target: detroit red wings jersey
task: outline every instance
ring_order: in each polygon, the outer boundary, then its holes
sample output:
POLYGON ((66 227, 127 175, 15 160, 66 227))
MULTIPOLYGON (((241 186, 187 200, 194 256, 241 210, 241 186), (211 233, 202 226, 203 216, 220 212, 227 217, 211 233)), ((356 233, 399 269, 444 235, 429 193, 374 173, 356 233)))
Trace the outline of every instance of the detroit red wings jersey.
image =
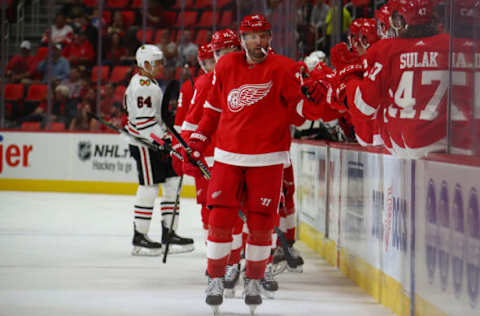
POLYGON ((153 133, 162 139, 166 133, 166 127, 161 121, 161 106, 163 95, 162 91, 157 82, 139 74, 135 74, 132 78, 125 92, 124 99, 124 106, 128 112, 128 120, 126 128, 128 132, 135 136, 150 139, 150 134, 153 133))
POLYGON ((363 80, 349 86, 347 90, 349 102, 355 104, 355 109, 365 116, 375 115, 381 103, 387 106, 383 114, 386 121, 383 127, 390 137, 393 152, 408 157, 420 157, 431 151, 445 150, 446 122, 446 110, 448 83, 448 61, 449 37, 445 33, 431 37, 411 39, 397 39, 389 40, 382 48, 382 53, 377 55, 367 75, 363 80))
MULTIPOLYGON (((188 113, 182 125, 182 135, 186 139, 188 139, 191 133, 197 130, 198 126, 203 114, 205 102, 212 87, 213 72, 212 72, 199 76, 195 83, 195 92, 190 104, 188 113)), ((210 143, 204 153, 206 157, 213 157, 214 147, 214 138, 213 134, 210 138, 210 143)))
MULTIPOLYGON (((295 108, 302 103, 300 84, 296 77, 296 62, 281 55, 269 54, 264 62, 257 64, 247 64, 244 52, 235 52, 222 57, 216 65, 213 81, 213 87, 204 106, 206 110, 220 114, 216 138, 214 159, 224 163, 242 166, 262 166, 289 163, 289 147, 291 138, 289 128, 291 124, 303 122, 303 118, 299 119, 295 108)), ((198 127, 201 132, 209 131, 211 123, 206 123, 208 119, 203 118, 198 127)))
POLYGON ((181 86, 179 95, 177 108, 175 116, 175 121, 174 126, 177 131, 180 132, 183 123, 186 116, 188 112, 190 103, 194 93, 194 88, 191 80, 186 80, 181 86))

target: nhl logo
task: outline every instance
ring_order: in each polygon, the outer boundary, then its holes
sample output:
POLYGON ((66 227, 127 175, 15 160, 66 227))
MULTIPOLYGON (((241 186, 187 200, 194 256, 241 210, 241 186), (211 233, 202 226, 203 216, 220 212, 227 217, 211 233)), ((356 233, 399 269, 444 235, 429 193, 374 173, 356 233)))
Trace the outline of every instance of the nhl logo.
POLYGON ((78 156, 80 160, 85 161, 91 158, 91 143, 89 142, 79 142, 78 147, 78 156))

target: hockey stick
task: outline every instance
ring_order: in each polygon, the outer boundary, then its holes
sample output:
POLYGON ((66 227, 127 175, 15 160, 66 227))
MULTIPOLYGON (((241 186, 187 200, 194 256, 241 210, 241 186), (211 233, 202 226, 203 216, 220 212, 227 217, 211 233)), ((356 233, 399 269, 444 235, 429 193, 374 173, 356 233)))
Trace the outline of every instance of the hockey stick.
POLYGON ((285 235, 277 226, 276 227, 275 225, 274 230, 277 235, 280 242, 281 247, 283 250, 285 255, 285 259, 287 262, 288 266, 295 269, 298 266, 296 261, 291 253, 290 249, 287 242, 285 235))
MULTIPOLYGON (((207 167, 200 161, 193 158, 192 153, 193 152, 191 148, 174 128, 170 124, 166 124, 166 126, 169 131, 178 141, 185 150, 188 159, 190 163, 197 166, 201 171, 203 175, 206 179, 210 179, 210 173, 207 167)), ((170 99, 170 95, 174 87, 174 81, 171 81, 167 86, 162 102, 161 117, 165 123, 169 121, 168 114, 168 108, 170 99)))
POLYGON ((165 246, 165 248, 162 261, 165 265, 166 263, 167 257, 169 250, 170 242, 173 235, 173 226, 175 218, 177 214, 177 209, 179 202, 182 187, 183 181, 183 174, 180 178, 179 183, 177 188, 175 204, 174 205, 172 217, 168 233, 168 237, 165 246))
POLYGON ((133 135, 129 133, 124 129, 118 127, 107 121, 102 117, 95 114, 91 112, 88 112, 87 115, 98 121, 103 124, 107 127, 119 133, 127 136, 137 142, 151 149, 158 151, 170 151, 177 157, 182 160, 184 159, 181 154, 176 151, 168 144, 162 141, 160 143, 159 140, 155 139, 160 145, 155 144, 148 141, 142 138, 133 135))

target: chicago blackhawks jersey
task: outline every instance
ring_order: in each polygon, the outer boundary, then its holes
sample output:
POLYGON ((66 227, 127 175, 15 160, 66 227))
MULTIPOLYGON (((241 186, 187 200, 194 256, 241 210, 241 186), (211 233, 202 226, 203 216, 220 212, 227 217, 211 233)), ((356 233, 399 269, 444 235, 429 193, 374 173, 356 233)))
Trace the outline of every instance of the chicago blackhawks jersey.
POLYGON ((166 134, 166 127, 161 120, 161 106, 163 95, 162 91, 157 82, 139 74, 135 74, 132 78, 125 92, 124 99, 124 106, 127 110, 128 114, 128 120, 126 128, 129 133, 135 136, 151 140, 150 135, 152 132, 162 139, 166 134))
POLYGON ((351 82, 347 88, 347 95, 349 104, 354 104, 356 110, 367 117, 375 115, 381 103, 388 105, 383 114, 386 121, 383 127, 390 138, 393 152, 401 156, 413 158, 420 157, 431 151, 440 151, 445 149, 446 125, 446 113, 448 81, 449 36, 444 34, 434 36, 426 38, 395 39, 389 41, 384 45, 380 45, 383 49, 382 53, 377 55, 371 66, 367 75, 364 80, 351 82))
POLYGON ((262 63, 254 64, 247 63, 245 52, 235 52, 224 56, 220 59, 216 66, 212 82, 213 86, 204 105, 204 116, 199 124, 199 132, 208 136, 212 134, 212 126, 218 123, 216 135, 214 159, 223 163, 241 166, 263 166, 279 164, 289 165, 289 149, 291 138, 289 128, 290 124, 301 125, 305 120, 297 114, 297 107, 301 107, 303 103, 295 62, 281 55, 269 54, 262 63))

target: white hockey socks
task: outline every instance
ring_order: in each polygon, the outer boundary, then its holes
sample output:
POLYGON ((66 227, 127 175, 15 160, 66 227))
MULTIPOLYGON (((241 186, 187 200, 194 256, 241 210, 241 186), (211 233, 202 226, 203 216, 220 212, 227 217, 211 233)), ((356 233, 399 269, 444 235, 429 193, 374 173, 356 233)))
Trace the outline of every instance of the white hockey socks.
MULTIPOLYGON (((178 177, 173 177, 171 178, 167 178, 165 183, 162 183, 162 195, 161 199, 160 208, 162 216, 162 223, 163 221, 168 229, 172 221, 176 198, 178 185, 180 178, 178 177)), ((179 209, 180 203, 177 203, 176 214, 173 225, 173 230, 176 231, 178 225, 179 217, 179 209)))
POLYGON ((136 195, 136 201, 134 207, 134 217, 135 227, 137 231, 143 234, 148 234, 152 217, 155 199, 158 195, 159 188, 158 185, 151 186, 147 186, 139 185, 136 195))

